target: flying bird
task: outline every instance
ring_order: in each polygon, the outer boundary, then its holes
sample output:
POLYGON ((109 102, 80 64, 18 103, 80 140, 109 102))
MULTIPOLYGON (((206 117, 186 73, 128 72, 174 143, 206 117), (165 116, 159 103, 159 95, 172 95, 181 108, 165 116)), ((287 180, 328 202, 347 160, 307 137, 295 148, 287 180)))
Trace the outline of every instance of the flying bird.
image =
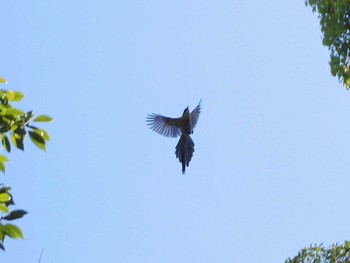
POLYGON ((190 162, 193 155, 194 149, 195 144, 190 136, 193 132, 193 130, 196 125, 198 121, 199 115, 201 111, 201 100, 196 108, 190 113, 189 106, 184 110, 182 116, 178 118, 174 118, 166 117, 162 115, 153 113, 148 115, 146 120, 151 129, 156 132, 167 137, 171 137, 174 138, 181 135, 178 143, 175 148, 176 157, 182 165, 182 173, 185 174, 186 165, 188 167, 190 162))

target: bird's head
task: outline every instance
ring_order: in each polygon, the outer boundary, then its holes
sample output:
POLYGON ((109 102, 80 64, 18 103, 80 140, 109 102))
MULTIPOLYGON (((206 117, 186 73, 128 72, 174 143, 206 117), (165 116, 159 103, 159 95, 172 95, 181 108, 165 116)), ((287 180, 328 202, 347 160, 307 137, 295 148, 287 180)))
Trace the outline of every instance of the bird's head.
POLYGON ((188 113, 189 113, 189 107, 188 107, 184 110, 183 115, 184 115, 188 113))
POLYGON ((185 121, 190 120, 191 116, 189 109, 189 107, 187 107, 183 112, 183 114, 181 118, 184 122, 185 121))

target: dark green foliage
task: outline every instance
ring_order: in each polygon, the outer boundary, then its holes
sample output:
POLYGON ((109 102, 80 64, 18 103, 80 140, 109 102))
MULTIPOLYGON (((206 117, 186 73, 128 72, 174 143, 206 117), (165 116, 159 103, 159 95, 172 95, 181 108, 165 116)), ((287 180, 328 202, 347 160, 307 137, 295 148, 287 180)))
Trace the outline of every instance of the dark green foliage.
POLYGON ((1 185, 0 188, 0 210, 3 214, 7 214, 7 215, 0 217, 0 249, 5 250, 5 248, 3 244, 4 241, 6 236, 15 239, 19 238, 23 239, 23 234, 21 230, 16 226, 12 224, 2 224, 1 221, 4 220, 14 220, 23 217, 27 212, 23 210, 15 210, 11 212, 9 212, 9 206, 14 204, 12 196, 9 192, 10 192, 11 188, 1 185))
MULTIPOLYGON (((8 103, 12 101, 17 102, 21 100, 24 96, 21 92, 15 91, 0 90, 0 128, 1 142, 4 148, 7 152, 11 152, 11 144, 9 138, 10 137, 12 144, 17 148, 24 151, 24 142, 27 132, 30 138, 33 143, 41 149, 46 151, 46 142, 50 140, 48 133, 44 130, 38 128, 31 125, 31 122, 48 122, 53 121, 51 117, 45 115, 35 116, 31 110, 25 113, 23 111, 13 107, 8 103)), ((4 172, 5 171, 4 160, 0 159, 0 170, 4 172)))
POLYGON ((15 210, 11 212, 7 215, 1 218, 8 221, 18 219, 22 217, 26 214, 27 214, 27 212, 23 210, 15 210))
MULTIPOLYGON (((16 102, 20 101, 24 98, 23 94, 17 91, 0 90, 0 135, 2 145, 4 150, 10 153, 11 149, 11 144, 24 152, 24 141, 27 134, 33 143, 41 149, 46 151, 46 142, 50 140, 49 134, 44 130, 40 128, 32 126, 30 122, 48 122, 52 121, 52 118, 46 115, 35 116, 32 111, 24 112, 23 111, 13 107, 9 102, 16 102)), ((22 231, 16 226, 12 224, 3 224, 3 221, 12 221, 23 217, 27 212, 23 210, 16 210, 10 211, 9 206, 14 205, 13 197, 10 193, 11 188, 0 184, 0 249, 5 250, 4 243, 6 236, 15 239, 19 238, 23 239, 22 231)), ((6 156, 0 154, 0 171, 5 172, 5 162, 9 162, 6 156)), ((0 83, 4 84, 8 83, 2 78, 0 78, 0 83)))
POLYGON ((338 77, 338 79, 347 89, 350 88, 350 0, 306 0, 305 4, 312 7, 312 11, 317 12, 320 20, 320 24, 323 35, 323 39, 322 41, 323 45, 327 46, 330 51, 330 66, 331 74, 338 77))
POLYGON ((328 247, 323 246, 323 244, 319 245, 310 245, 310 247, 304 248, 299 251, 297 257, 296 255, 293 259, 289 258, 284 263, 350 263, 350 241, 345 241, 343 245, 338 244, 334 244, 328 247))

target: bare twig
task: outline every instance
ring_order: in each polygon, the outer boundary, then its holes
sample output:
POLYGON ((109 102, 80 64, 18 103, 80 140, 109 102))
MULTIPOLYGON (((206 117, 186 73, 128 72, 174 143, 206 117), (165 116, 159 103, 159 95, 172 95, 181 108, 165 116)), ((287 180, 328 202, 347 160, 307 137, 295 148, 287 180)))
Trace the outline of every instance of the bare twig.
POLYGON ((38 261, 38 263, 41 263, 41 260, 44 249, 44 247, 43 247, 39 258, 38 261))

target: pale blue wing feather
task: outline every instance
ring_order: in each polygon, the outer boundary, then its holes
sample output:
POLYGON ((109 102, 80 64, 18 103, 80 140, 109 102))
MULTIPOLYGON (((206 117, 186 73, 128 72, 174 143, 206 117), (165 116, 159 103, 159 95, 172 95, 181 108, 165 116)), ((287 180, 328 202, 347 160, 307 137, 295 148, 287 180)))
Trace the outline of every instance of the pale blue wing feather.
POLYGON ((201 110, 201 99, 199 103, 197 106, 191 113, 191 125, 192 131, 196 125, 198 121, 201 110))
POLYGON ((153 113, 148 115, 146 121, 152 130, 158 133, 167 137, 171 137, 175 138, 181 134, 179 127, 180 118, 171 118, 156 114, 153 113))

